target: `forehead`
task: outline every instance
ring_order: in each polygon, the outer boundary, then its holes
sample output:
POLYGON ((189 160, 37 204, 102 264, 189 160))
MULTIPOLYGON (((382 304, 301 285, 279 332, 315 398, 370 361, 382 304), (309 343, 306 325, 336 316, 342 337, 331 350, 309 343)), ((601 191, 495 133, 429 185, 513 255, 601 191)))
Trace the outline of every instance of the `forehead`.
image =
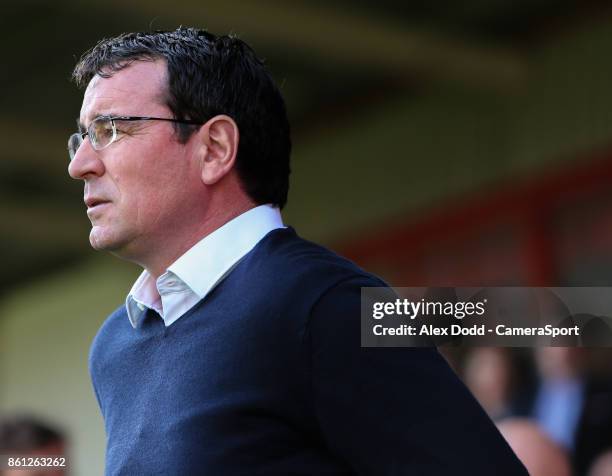
POLYGON ((88 123, 94 118, 100 115, 110 114, 133 115, 151 115, 165 109, 164 100, 167 85, 166 74, 166 63, 162 60, 155 61, 136 61, 122 70, 115 72, 108 79, 95 74, 85 91, 79 122, 88 123))

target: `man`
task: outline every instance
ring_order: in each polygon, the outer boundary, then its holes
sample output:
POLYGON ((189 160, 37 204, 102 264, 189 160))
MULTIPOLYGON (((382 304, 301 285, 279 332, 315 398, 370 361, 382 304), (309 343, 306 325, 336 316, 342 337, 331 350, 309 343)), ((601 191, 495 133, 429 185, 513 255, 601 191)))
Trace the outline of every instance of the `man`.
POLYGON ((526 472, 481 409, 434 349, 368 349, 360 347, 360 288, 385 283, 329 251, 299 238, 292 228, 284 227, 279 211, 287 201, 290 143, 284 101, 266 69, 244 41, 181 27, 173 32, 134 33, 103 41, 84 55, 73 73, 78 85, 86 86, 78 133, 70 138, 70 176, 84 181, 91 245, 141 265, 144 269, 122 306, 105 321, 92 346, 89 367, 107 431, 106 474, 223 475, 419 474, 522 475, 526 472))
POLYGON ((535 365, 537 372, 532 382, 528 383, 513 406, 513 412, 516 416, 532 418, 537 422, 548 436, 569 454, 574 475, 586 475, 597 456, 612 446, 612 390, 609 379, 590 370, 588 365, 590 349, 571 347, 542 347, 534 350, 535 365))
POLYGON ((507 418, 498 422, 498 427, 504 437, 529 471, 529 476, 568 476, 572 475, 569 459, 565 451, 554 442, 541 428, 536 422, 525 418, 507 418))
POLYGON ((66 468, 69 462, 66 457, 67 449, 66 437, 58 430, 30 416, 13 415, 0 417, 0 455, 2 455, 2 466, 0 472, 0 476, 62 476, 67 474, 66 468), (32 466, 27 467, 8 464, 8 458, 18 459, 32 466), (52 460, 50 464, 40 466, 49 462, 48 458, 52 460), (39 458, 38 466, 33 466, 39 458))

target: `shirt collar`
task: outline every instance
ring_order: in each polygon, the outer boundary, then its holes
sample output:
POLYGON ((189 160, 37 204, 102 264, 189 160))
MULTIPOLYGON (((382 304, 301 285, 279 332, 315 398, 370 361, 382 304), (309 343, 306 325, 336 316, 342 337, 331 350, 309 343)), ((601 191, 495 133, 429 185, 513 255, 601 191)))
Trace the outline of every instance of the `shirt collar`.
POLYGON ((166 272, 155 281, 147 271, 143 271, 132 287, 126 299, 126 307, 129 319, 133 327, 137 327, 146 312, 146 308, 153 309, 163 316, 158 289, 160 280, 166 279, 168 274, 173 275, 201 299, 205 297, 261 239, 271 231, 284 226, 279 209, 270 205, 262 205, 251 209, 228 222, 202 239, 169 266, 166 272))

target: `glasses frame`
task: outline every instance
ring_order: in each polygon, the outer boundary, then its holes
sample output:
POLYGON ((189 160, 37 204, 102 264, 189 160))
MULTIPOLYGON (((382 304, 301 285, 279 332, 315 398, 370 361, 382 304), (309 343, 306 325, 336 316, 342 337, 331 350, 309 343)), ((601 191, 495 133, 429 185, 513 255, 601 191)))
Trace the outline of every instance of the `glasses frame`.
POLYGON ((117 130, 115 121, 126 121, 130 122, 137 121, 150 121, 154 120, 193 125, 203 125, 204 123, 200 121, 190 120, 185 120, 170 118, 164 118, 148 116, 106 116, 102 115, 94 118, 85 132, 76 132, 70 135, 68 142, 69 160, 72 161, 76 155, 78 150, 84 141, 86 136, 89 136, 92 148, 97 151, 104 149, 112 144, 117 139, 117 130), (92 131, 92 127, 95 121, 100 119, 109 120, 112 128, 112 136, 109 142, 103 146, 96 145, 97 141, 92 141, 91 139, 94 135, 92 131), (77 137, 79 138, 79 145, 73 151, 71 146, 72 140, 77 137))

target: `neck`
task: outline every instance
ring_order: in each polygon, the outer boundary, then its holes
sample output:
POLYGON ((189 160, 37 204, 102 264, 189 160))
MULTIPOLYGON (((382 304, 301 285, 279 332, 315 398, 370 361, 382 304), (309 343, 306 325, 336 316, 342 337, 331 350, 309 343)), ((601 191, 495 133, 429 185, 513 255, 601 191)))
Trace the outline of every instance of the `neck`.
POLYGON ((164 273, 171 264, 201 240, 236 217, 256 206, 249 198, 229 204, 225 202, 223 206, 215 206, 212 202, 208 208, 209 212, 193 226, 186 229, 179 226, 167 231, 165 235, 156 240, 157 246, 151 247, 149 255, 136 259, 131 260, 141 266, 156 279, 164 273))

